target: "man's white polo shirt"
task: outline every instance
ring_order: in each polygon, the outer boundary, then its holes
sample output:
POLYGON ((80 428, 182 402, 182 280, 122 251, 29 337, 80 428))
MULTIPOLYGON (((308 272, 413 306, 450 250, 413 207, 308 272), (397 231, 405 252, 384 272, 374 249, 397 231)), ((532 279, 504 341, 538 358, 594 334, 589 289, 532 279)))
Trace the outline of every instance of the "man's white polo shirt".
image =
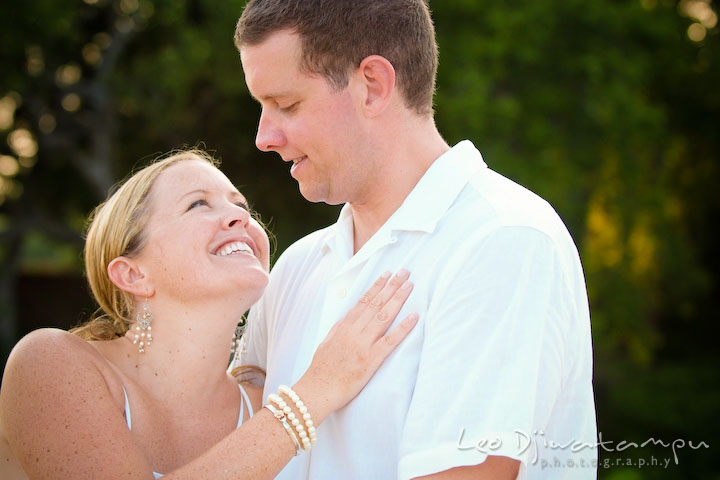
POLYGON ((596 426, 592 384, 592 356, 590 323, 584 279, 577 250, 564 225, 547 201, 489 169, 471 142, 465 140, 436 160, 401 206, 357 254, 353 255, 352 211, 346 204, 334 225, 306 236, 285 251, 274 267, 266 293, 250 313, 242 362, 267 369, 265 398, 281 384, 295 383, 309 365, 316 347, 332 327, 382 272, 408 268, 415 288, 397 319, 418 311, 421 321, 352 403, 329 417, 318 429, 318 443, 310 453, 294 458, 277 479, 407 479, 456 467, 481 463, 489 455, 502 455, 522 460, 519 479, 547 478, 552 467, 552 478, 596 478, 596 426))

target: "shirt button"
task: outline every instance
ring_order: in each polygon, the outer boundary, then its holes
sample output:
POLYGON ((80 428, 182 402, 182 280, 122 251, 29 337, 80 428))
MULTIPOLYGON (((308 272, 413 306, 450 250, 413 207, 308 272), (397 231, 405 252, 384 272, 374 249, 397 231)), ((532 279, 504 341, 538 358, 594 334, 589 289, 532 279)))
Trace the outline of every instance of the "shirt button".
POLYGON ((347 294, 347 290, 343 287, 338 287, 336 291, 336 296, 341 299, 346 297, 347 294))
POLYGON ((391 237, 390 242, 391 243, 396 243, 397 241, 397 237, 391 237))

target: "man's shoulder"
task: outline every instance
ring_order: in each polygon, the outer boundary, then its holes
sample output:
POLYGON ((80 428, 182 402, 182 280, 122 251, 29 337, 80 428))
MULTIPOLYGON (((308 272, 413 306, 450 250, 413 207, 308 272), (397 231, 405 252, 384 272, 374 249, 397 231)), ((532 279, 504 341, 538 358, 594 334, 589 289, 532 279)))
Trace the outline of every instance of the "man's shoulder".
POLYGON ((525 187, 487 167, 474 175, 469 181, 465 190, 456 204, 462 216, 467 220, 474 219, 492 224, 498 229, 506 227, 518 227, 536 230, 552 237, 565 236, 567 230, 561 218, 551 204, 539 195, 525 187))
POLYGON ((454 224, 452 228, 461 228, 465 225, 474 230, 479 224, 488 227, 527 227, 548 233, 556 233, 564 229, 564 225, 553 207, 541 196, 492 169, 486 162, 472 142, 466 140, 457 144, 449 153, 445 162, 440 163, 437 172, 444 172, 448 178, 462 178, 463 187, 444 216, 454 224))
POLYGON ((443 238, 453 237, 456 252, 463 252, 467 258, 485 258, 485 254, 476 257, 472 252, 478 250, 487 253, 492 244, 509 255, 519 251, 532 251, 542 256, 557 259, 568 274, 579 278, 579 251, 566 225, 550 203, 534 192, 490 169, 485 168, 472 177, 444 219, 443 238))

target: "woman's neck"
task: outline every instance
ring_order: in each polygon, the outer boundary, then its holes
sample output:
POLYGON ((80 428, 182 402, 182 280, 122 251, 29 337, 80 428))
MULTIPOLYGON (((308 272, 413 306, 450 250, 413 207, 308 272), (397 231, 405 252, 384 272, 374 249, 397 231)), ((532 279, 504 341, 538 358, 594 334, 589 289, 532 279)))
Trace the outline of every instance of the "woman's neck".
POLYGON ((139 353, 139 344, 132 344, 136 332, 134 323, 124 339, 119 339, 122 358, 118 359, 124 372, 134 381, 145 386, 156 395, 171 395, 175 392, 182 392, 186 399, 193 395, 205 395, 227 382, 226 370, 230 354, 231 342, 235 328, 245 310, 238 310, 236 306, 217 306, 209 302, 196 308, 186 305, 174 305, 170 302, 156 302, 153 308, 152 343, 144 347, 144 353, 139 353))

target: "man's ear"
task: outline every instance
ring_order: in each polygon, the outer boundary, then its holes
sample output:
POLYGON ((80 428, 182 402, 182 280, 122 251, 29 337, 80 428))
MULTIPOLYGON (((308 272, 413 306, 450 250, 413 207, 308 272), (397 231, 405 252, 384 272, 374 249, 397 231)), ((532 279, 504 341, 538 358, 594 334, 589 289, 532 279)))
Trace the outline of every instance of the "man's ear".
POLYGON ((149 279, 145 274, 140 266, 132 259, 124 256, 120 256, 112 260, 108 266, 108 275, 113 284, 122 290, 131 294, 141 296, 149 296, 149 292, 154 290, 150 284, 149 279))
POLYGON ((391 63, 385 58, 379 55, 371 55, 363 59, 355 73, 364 87, 365 96, 363 108, 367 117, 374 117, 381 114, 387 107, 391 99, 395 89, 395 70, 391 63))

